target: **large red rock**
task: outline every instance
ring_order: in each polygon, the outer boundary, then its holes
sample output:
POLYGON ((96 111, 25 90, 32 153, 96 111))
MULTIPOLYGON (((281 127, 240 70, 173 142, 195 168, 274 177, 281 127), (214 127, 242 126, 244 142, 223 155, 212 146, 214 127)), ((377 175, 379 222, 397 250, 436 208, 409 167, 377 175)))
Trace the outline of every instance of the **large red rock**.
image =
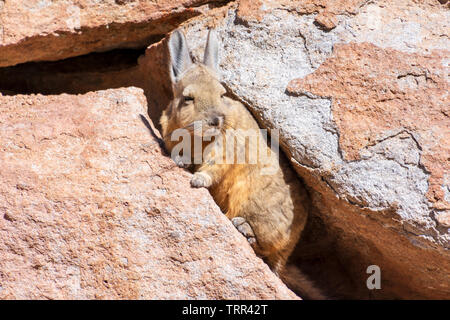
POLYGON ((13 65, 30 61, 57 60, 84 54, 94 51, 105 51, 117 48, 127 48, 144 47, 157 38, 162 36, 182 22, 208 9, 200 6, 212 1, 206 0, 170 0, 154 1, 150 0, 138 1, 101 0, 103 1, 85 0, 43 1, 34 0, 12 1, 0 1, 0 67, 13 65))
MULTIPOLYGON (((369 43, 335 44, 333 54, 317 70, 303 78, 292 80, 286 89, 289 93, 295 95, 313 95, 317 97, 332 97, 331 112, 339 133, 339 145, 343 159, 349 163, 356 163, 374 159, 399 163, 409 170, 408 175, 404 177, 394 170, 389 172, 396 184, 391 187, 398 199, 394 198, 390 208, 370 211, 371 193, 375 194, 384 188, 381 171, 377 176, 368 173, 365 181, 361 176, 361 184, 372 185, 371 191, 366 191, 366 198, 344 186, 343 182, 352 178, 351 174, 345 174, 341 163, 317 183, 307 168, 298 165, 298 170, 316 190, 315 201, 328 223, 346 231, 340 237, 340 250, 345 253, 349 248, 361 252, 368 251, 369 255, 359 253, 357 258, 363 266, 375 263, 383 268, 384 276, 399 296, 448 298, 450 294, 450 260, 448 249, 450 209, 448 183, 450 144, 450 112, 448 101, 449 84, 446 69, 443 63, 450 51, 436 50, 427 55, 407 53, 393 49, 384 49, 369 43), (413 175, 415 165, 427 174, 423 200, 427 205, 424 210, 417 206, 405 211, 404 199, 408 199, 401 195, 402 181, 410 181, 418 186, 423 183, 413 175), (358 211, 365 217, 359 222, 358 211), (336 194, 348 201, 338 201, 336 194)), ((349 265, 355 274, 361 274, 364 269, 349 265)), ((377 168, 377 163, 373 162, 370 166, 377 168)), ((355 184, 353 190, 360 187, 355 184)))
POLYGON ((249 245, 220 211, 206 189, 191 189, 189 182, 191 174, 178 168, 168 156, 164 155, 156 137, 145 125, 141 115, 146 113, 146 100, 141 89, 128 88, 95 92, 77 96, 64 94, 56 96, 30 95, 0 96, 0 257, 0 299, 269 299, 292 299, 296 297, 253 252, 249 245))

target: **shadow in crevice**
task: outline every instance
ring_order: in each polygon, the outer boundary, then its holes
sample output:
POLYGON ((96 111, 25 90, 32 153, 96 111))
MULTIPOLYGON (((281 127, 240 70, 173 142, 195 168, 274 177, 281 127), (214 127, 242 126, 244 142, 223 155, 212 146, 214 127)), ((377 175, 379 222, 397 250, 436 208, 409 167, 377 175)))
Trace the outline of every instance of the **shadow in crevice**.
MULTIPOLYGON (((120 49, 99 53, 92 53, 87 55, 51 62, 34 62, 8 67, 0 68, 0 91, 3 95, 32 94, 52 95, 65 94, 84 94, 89 92, 126 87, 135 87, 143 89, 147 100, 147 111, 156 129, 160 130, 159 121, 162 112, 170 101, 171 86, 164 82, 164 59, 162 55, 158 61, 146 56, 146 50, 152 50, 151 47, 136 49, 120 49)), ((163 35, 152 38, 155 42, 162 39, 163 35)))
POLYGON ((150 123, 144 115, 140 114, 140 118, 143 123, 149 131, 149 132, 153 138, 157 141, 162 150, 165 154, 165 155, 169 155, 169 154, 166 149, 164 142, 159 135, 156 134, 155 129, 150 123))
POLYGON ((121 49, 100 53, 92 53, 87 55, 51 62, 32 62, 9 67, 0 68, 0 92, 5 95, 24 94, 38 94, 49 95, 66 93, 69 94, 83 94, 92 91, 131 86, 137 86, 132 75, 134 70, 138 65, 138 57, 145 53, 145 48, 140 49, 121 49))
MULTIPOLYGON (((304 274, 314 281, 315 285, 322 290, 329 299, 369 299, 367 291, 357 285, 340 258, 336 235, 331 232, 319 216, 313 212, 310 212, 307 223, 299 241, 296 246, 293 253, 289 259, 289 263, 294 265, 300 269, 304 274)), ((317 211, 316 207, 311 211, 317 211)))

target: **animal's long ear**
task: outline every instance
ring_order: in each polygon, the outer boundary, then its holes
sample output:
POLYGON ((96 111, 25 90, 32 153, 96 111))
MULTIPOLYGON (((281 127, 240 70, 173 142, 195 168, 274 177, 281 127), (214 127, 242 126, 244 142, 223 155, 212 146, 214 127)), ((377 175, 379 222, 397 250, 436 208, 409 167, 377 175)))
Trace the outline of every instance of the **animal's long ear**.
POLYGON ((219 55, 219 43, 217 37, 215 29, 211 29, 208 34, 208 36, 205 50, 204 55, 203 63, 210 68, 217 72, 218 71, 219 55))
POLYGON ((171 35, 169 40, 168 45, 170 56, 170 67, 171 79, 174 84, 179 80, 179 76, 187 69, 193 64, 190 56, 188 47, 186 39, 183 32, 180 30, 175 30, 171 35))

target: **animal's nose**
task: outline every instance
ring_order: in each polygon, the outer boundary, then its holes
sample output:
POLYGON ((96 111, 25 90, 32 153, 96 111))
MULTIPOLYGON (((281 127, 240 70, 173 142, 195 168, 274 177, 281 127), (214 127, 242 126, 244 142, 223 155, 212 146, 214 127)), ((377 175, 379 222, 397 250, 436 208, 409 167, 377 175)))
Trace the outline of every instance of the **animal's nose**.
POLYGON ((220 124, 221 118, 218 116, 214 116, 212 119, 212 125, 214 126, 218 126, 220 124))
POLYGON ((221 126, 223 122, 223 116, 221 115, 212 115, 209 120, 209 124, 212 126, 221 126))

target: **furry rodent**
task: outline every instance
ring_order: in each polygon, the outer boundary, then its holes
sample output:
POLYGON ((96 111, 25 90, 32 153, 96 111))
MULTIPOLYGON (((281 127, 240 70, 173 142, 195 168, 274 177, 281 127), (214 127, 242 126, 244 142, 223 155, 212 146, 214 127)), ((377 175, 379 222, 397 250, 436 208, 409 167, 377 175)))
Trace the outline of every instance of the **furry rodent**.
MULTIPOLYGON (((218 79, 218 58, 219 44, 214 29, 209 32, 203 63, 192 63, 184 33, 177 30, 172 33, 168 43, 170 56, 170 68, 174 99, 162 115, 160 121, 164 140, 169 153, 178 144, 178 140, 172 142, 172 133, 179 129, 187 129, 193 140, 196 135, 205 136, 208 131, 215 139, 203 139, 200 151, 203 156, 201 163, 192 164, 194 157, 199 152, 192 147, 190 159, 173 157, 179 166, 192 166, 194 173, 191 183, 193 187, 207 187, 215 201, 240 232, 247 238, 257 255, 263 258, 273 271, 284 279, 283 274, 287 260, 294 248, 306 223, 310 202, 306 189, 281 153, 273 153, 262 134, 256 121, 243 104, 226 96, 226 90, 218 79), (248 153, 251 143, 241 132, 254 132, 258 142, 256 148, 258 153, 264 152, 271 155, 264 163, 258 158, 256 163, 250 163, 248 153), (245 163, 226 163, 225 154, 228 150, 227 139, 236 139, 233 145, 236 154, 245 149, 245 163), (266 167, 276 168, 272 174, 263 174, 266 167), (194 127, 194 123, 201 124, 203 130, 199 133, 194 127), (230 130, 232 135, 226 134, 230 130)), ((315 298, 321 298, 318 293, 315 298)))

